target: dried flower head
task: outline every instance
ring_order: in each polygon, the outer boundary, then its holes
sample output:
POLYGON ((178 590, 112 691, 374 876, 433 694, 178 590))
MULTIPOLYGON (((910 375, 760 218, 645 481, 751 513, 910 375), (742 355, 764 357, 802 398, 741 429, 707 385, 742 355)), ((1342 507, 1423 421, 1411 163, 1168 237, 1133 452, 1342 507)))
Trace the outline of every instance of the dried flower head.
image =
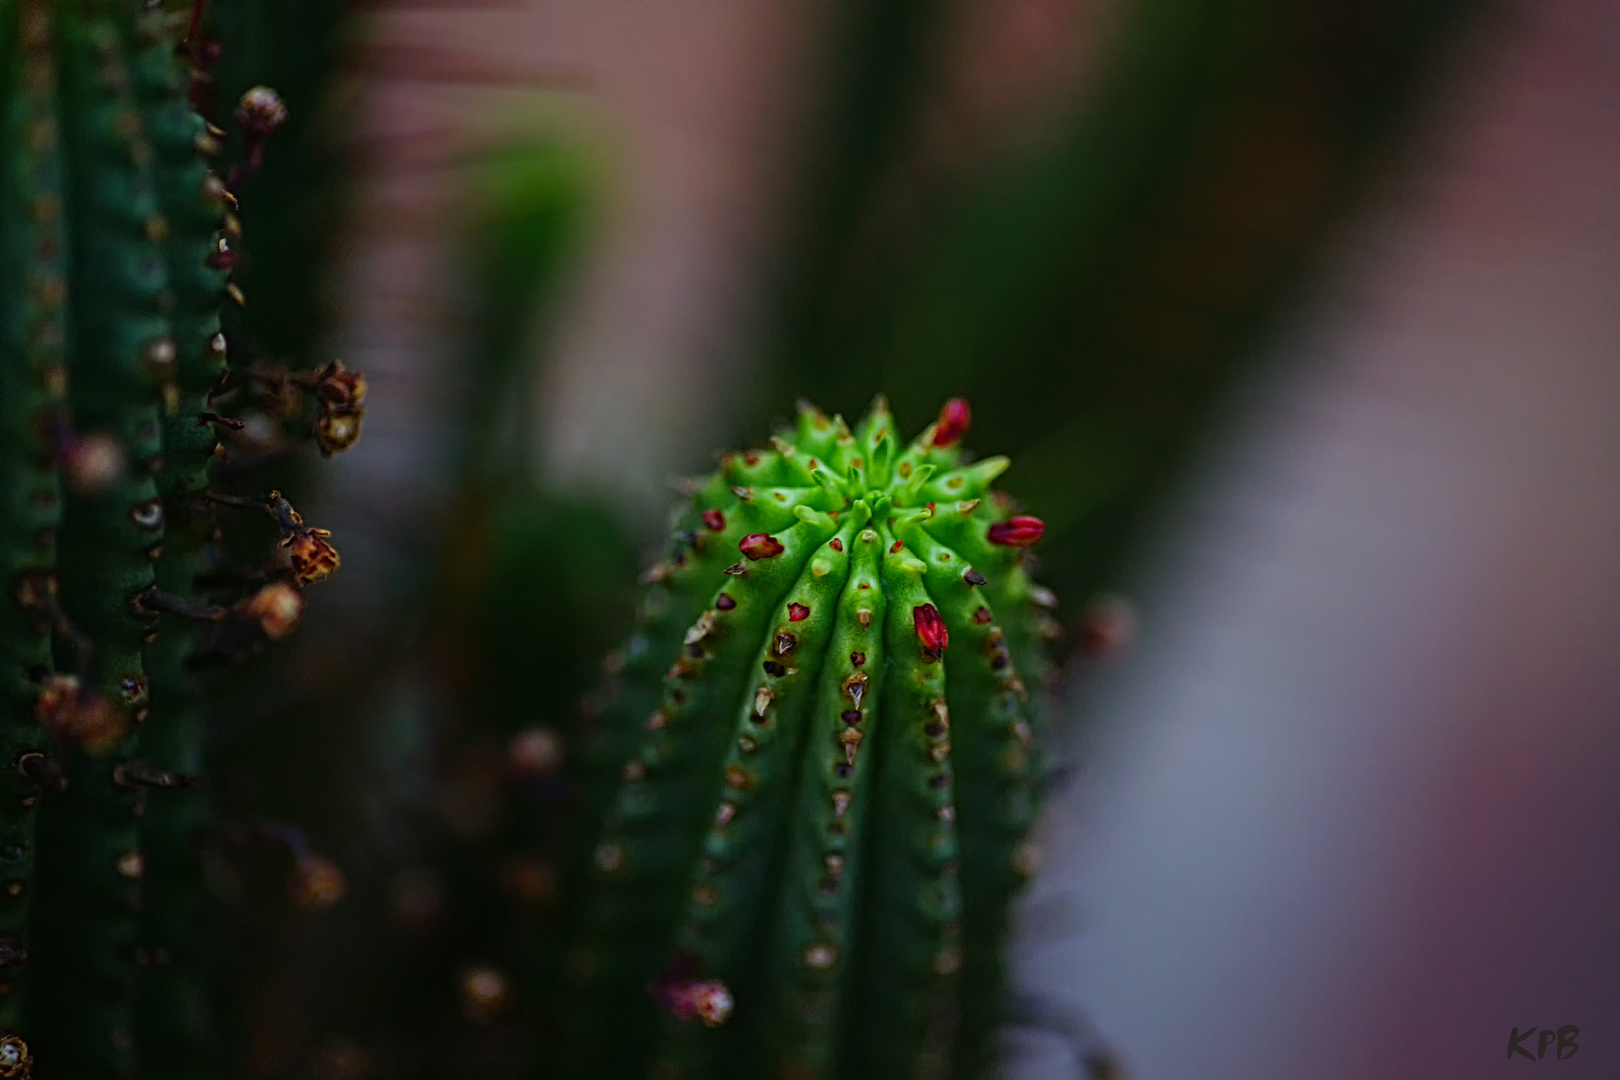
POLYGON ((324 455, 329 456, 350 449, 360 438, 363 421, 363 409, 328 407, 319 414, 313 424, 313 431, 319 448, 324 455))
POLYGON ((307 585, 323 581, 341 566, 341 556, 327 538, 332 534, 327 529, 305 529, 284 537, 279 545, 286 550, 289 565, 298 584, 307 585))

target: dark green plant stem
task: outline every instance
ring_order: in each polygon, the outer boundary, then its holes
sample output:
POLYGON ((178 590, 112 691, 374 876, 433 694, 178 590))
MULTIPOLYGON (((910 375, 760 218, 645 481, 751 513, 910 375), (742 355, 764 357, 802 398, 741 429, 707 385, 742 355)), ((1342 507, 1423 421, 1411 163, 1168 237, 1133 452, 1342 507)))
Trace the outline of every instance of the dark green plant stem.
POLYGON ((51 619, 42 606, 43 593, 53 587, 62 493, 54 434, 64 421, 66 284, 54 46, 43 0, 0 9, 0 71, 6 74, 0 89, 0 280, 21 285, 0 290, 0 551, 3 555, 6 595, 0 599, 0 858, 0 977, 7 990, 0 998, 0 1032, 20 1030, 28 982, 21 976, 32 947, 27 923, 34 890, 35 810, 40 788, 16 769, 23 756, 44 751, 46 739, 34 715, 40 680, 52 672, 51 619))
MULTIPOLYGON (((153 153, 136 100, 134 64, 150 40, 137 42, 125 8, 114 0, 83 5, 53 4, 62 97, 60 130, 68 160, 62 199, 70 214, 68 311, 71 328, 70 402, 76 431, 111 434, 124 449, 125 467, 115 476, 68 495, 62 523, 60 574, 63 607, 76 627, 94 643, 93 686, 139 722, 148 711, 148 685, 140 652, 156 628, 136 602, 153 580, 152 559, 163 535, 163 514, 153 474, 161 448, 162 386, 172 372, 173 346, 162 310, 169 285, 159 245, 165 226, 154 187, 153 153)), ((114 781, 114 770, 138 752, 134 727, 100 754, 69 747, 66 792, 46 794, 40 821, 37 994, 30 1020, 45 1076, 112 1077, 132 1073, 136 927, 143 859, 139 846, 137 792, 114 781)))
MULTIPOLYGON (((197 147, 214 145, 203 121, 188 105, 186 72, 163 51, 145 57, 140 86, 144 119, 155 149, 157 190, 171 230, 163 250, 175 300, 171 322, 176 349, 175 407, 164 420, 164 463, 157 477, 168 525, 162 555, 156 562, 156 586, 181 598, 192 598, 217 528, 213 504, 205 498, 217 435, 203 416, 210 411, 209 394, 226 368, 226 343, 218 318, 234 256, 235 229, 228 226, 218 182, 197 147)), ((136 1032, 141 1075, 179 1080, 221 1073, 205 968, 209 914, 201 860, 209 821, 206 786, 151 791, 139 831, 146 869, 138 936, 147 960, 137 1001, 136 1032)), ((187 778, 203 773, 203 710, 199 685, 185 661, 202 639, 197 623, 177 618, 163 618, 158 639, 147 651, 153 713, 141 731, 141 757, 153 769, 187 778)))
MULTIPOLYGON (((190 110, 167 13, 118 0, 93 0, 83 4, 28 3, 15 12, 26 35, 46 38, 54 69, 22 67, 31 86, 54 87, 60 97, 48 120, 63 157, 51 196, 65 224, 57 256, 69 266, 65 281, 68 405, 53 424, 54 452, 69 463, 71 477, 60 524, 58 668, 84 666, 89 682, 63 709, 92 715, 111 728, 90 737, 63 724, 65 790, 47 792, 39 826, 40 861, 31 1001, 24 1026, 45 1076, 127 1076, 137 1069, 137 1027, 154 1032, 142 1061, 149 1075, 182 1076, 197 1058, 196 1003, 173 984, 196 953, 194 810, 172 774, 195 774, 195 692, 180 667, 185 631, 143 657, 158 635, 158 616, 139 602, 155 581, 185 596, 213 530, 200 493, 214 446, 214 431, 195 422, 223 360, 216 315, 228 265, 215 265, 226 193, 197 153, 202 124, 190 110), (88 458, 88 447, 111 453, 110 461, 88 458)), ((17 143, 8 143, 8 161, 29 160, 17 143)), ((25 368, 8 362, 7 379, 25 368)))

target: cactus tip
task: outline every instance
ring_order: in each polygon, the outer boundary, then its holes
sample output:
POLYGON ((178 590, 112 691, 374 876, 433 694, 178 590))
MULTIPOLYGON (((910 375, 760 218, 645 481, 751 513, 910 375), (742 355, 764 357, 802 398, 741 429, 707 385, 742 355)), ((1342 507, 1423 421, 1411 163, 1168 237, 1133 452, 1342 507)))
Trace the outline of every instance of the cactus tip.
POLYGON ((999 545, 1015 547, 1028 547, 1038 542, 1044 534, 1044 523, 1040 518, 1024 515, 1020 515, 992 525, 988 532, 988 541, 999 545))
POLYGON ((946 448, 958 442, 969 428, 971 421, 971 408, 964 398, 952 398, 945 403, 936 421, 932 444, 938 448, 946 448))
POLYGON ((756 561, 777 556, 785 550, 784 546, 773 537, 765 533, 756 533, 745 536, 739 543, 739 549, 748 559, 756 561))
POLYGON ((949 642, 948 630, 943 619, 935 606, 929 602, 914 606, 913 611, 914 628, 925 659, 933 661, 939 659, 949 642))

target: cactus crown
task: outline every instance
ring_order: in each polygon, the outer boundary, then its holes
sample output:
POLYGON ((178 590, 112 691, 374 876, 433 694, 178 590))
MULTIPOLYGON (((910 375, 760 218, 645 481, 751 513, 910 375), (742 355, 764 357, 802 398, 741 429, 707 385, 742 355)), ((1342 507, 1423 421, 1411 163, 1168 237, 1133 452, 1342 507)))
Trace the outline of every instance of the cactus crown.
POLYGON ((1035 796, 1030 680, 1046 674, 1039 641, 1051 595, 1029 580, 1024 550, 1041 536, 1039 519, 1010 515, 1010 499, 990 489, 1006 458, 966 462, 958 444, 970 421, 967 403, 954 399, 917 439, 902 448, 882 399, 854 430, 808 405, 766 451, 727 454, 678 519, 673 556, 650 570, 641 630, 610 666, 618 672, 596 744, 602 834, 591 855, 593 884, 568 971, 582 992, 573 1002, 580 1068, 595 1075, 871 1077, 977 1075, 1000 1010, 1001 950, 1009 901, 1031 866, 1026 842, 1035 796))

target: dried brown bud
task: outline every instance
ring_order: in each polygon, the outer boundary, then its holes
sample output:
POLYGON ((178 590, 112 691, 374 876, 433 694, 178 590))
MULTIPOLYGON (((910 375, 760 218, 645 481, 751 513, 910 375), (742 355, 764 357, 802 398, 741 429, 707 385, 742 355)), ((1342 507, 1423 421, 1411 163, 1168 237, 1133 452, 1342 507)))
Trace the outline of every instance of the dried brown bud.
POLYGON ((320 856, 308 856, 301 859, 296 866, 289 887, 290 896, 297 907, 311 911, 329 908, 341 901, 346 894, 346 880, 340 869, 330 860, 320 856))
POLYGON ((126 461, 122 444, 113 434, 93 433, 73 440, 68 447, 63 462, 70 483, 75 490, 83 494, 95 494, 105 490, 121 478, 125 471, 126 461))
POLYGON ((487 1022, 493 1019, 506 1008, 510 1001, 510 985, 505 975, 493 967, 481 965, 464 969, 459 980, 459 989, 464 1013, 475 1022, 487 1022))
POLYGON ((341 361, 332 361, 326 368, 319 371, 312 388, 317 397, 328 405, 339 408, 359 408, 364 404, 367 388, 365 376, 359 372, 348 371, 341 361))
POLYGON ((35 704, 35 716, 40 723, 79 743, 90 754, 102 754, 112 749, 124 736, 128 728, 128 719, 123 710, 102 694, 84 688, 76 676, 57 673, 46 678, 35 704))
POLYGON ((279 640, 287 636, 295 629, 304 607, 304 600, 301 593, 294 587, 283 582, 278 582, 263 587, 242 605, 242 610, 259 624, 266 636, 273 640, 279 640))
POLYGON ((513 773, 521 779, 533 779, 549 775, 555 772, 562 762, 563 752, 563 742, 552 729, 541 727, 532 727, 519 732, 512 740, 508 747, 508 763, 513 773))
POLYGON ((269 135, 284 125, 288 117, 286 106, 276 91, 269 87, 261 85, 250 88, 244 93, 234 114, 237 121, 245 131, 251 135, 262 137, 269 135))
POLYGON ((327 456, 349 449, 357 442, 360 437, 363 419, 363 409, 351 408, 327 407, 314 421, 313 428, 317 443, 322 453, 327 456))

